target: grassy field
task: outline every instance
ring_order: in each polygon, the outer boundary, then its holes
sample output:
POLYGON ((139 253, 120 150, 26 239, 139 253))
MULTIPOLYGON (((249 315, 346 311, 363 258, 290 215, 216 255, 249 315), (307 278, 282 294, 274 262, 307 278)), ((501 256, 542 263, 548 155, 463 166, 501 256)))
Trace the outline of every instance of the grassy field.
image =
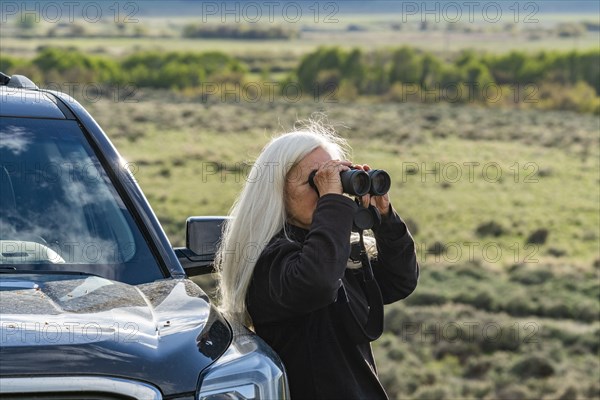
POLYGON ((395 179, 391 194, 401 212, 419 225, 418 239, 427 247, 435 241, 461 243, 483 239, 476 229, 487 221, 500 225, 501 235, 491 237, 502 245, 508 258, 516 256, 530 234, 539 229, 548 229, 548 242, 536 252, 537 259, 558 253, 572 260, 590 263, 597 257, 597 228, 600 223, 596 205, 600 202, 598 187, 598 117, 561 112, 548 113, 440 105, 335 103, 327 104, 302 103, 258 104, 193 103, 182 99, 165 104, 156 99, 133 103, 120 103, 113 107, 105 103, 92 103, 90 107, 126 157, 137 166, 136 177, 149 196, 175 244, 182 245, 183 221, 191 214, 222 214, 227 212, 234 195, 245 181, 242 173, 271 135, 291 129, 295 119, 307 118, 316 110, 326 111, 332 123, 341 125, 340 134, 348 137, 355 150, 354 159, 388 170, 395 179), (509 250, 517 242, 520 249, 509 250), (134 126, 126 118, 133 118, 134 126))
POLYGON ((202 17, 151 17, 138 15, 135 22, 124 24, 123 38, 107 37, 116 34, 114 21, 110 18, 91 24, 81 20, 76 20, 61 29, 55 37, 49 37, 48 31, 56 28, 56 24, 42 21, 31 33, 35 34, 35 39, 19 37, 13 20, 1 26, 0 53, 26 58, 33 57, 40 46, 54 46, 71 47, 90 52, 121 56, 140 50, 208 51, 213 50, 225 51, 236 56, 268 56, 275 59, 291 55, 296 56, 307 53, 320 46, 360 47, 364 49, 377 49, 409 45, 441 55, 447 55, 469 48, 481 51, 503 53, 512 50, 538 51, 543 50, 585 50, 597 48, 600 40, 600 32, 588 31, 579 36, 569 37, 558 37, 556 30, 557 24, 567 22, 576 23, 595 22, 589 15, 575 13, 566 15, 541 13, 536 15, 536 23, 514 22, 514 17, 506 17, 496 23, 485 22, 480 16, 471 23, 466 16, 454 25, 441 18, 439 23, 429 23, 427 30, 421 30, 420 17, 397 14, 371 14, 367 15, 347 14, 337 14, 329 19, 321 13, 317 22, 307 14, 295 24, 286 24, 282 18, 275 18, 272 23, 261 21, 265 27, 282 26, 297 33, 297 37, 290 40, 238 40, 216 39, 189 39, 181 37, 182 27, 187 24, 224 25, 219 18, 207 18, 206 23, 202 17), (63 37, 71 24, 81 26, 90 37, 63 37), (140 31, 141 37, 131 38, 135 31, 140 31))
MULTIPOLYGON (((318 111, 325 112, 340 134, 347 137, 354 149, 353 160, 388 170, 393 178, 392 203, 413 229, 422 273, 418 289, 407 300, 387 307, 385 334, 374 345, 381 377, 392 399, 521 399, 542 398, 549 399, 600 398, 600 331, 599 172, 599 117, 565 112, 547 112, 439 105, 346 103, 202 103, 160 92, 140 94, 139 103, 96 102, 86 105, 128 160, 134 163, 135 175, 176 247, 184 244, 184 220, 191 215, 225 214, 244 181, 244 172, 271 135, 291 130, 295 121, 318 111), (536 244, 531 234, 544 230, 547 236, 536 244)), ((213 283, 208 277, 196 280, 210 293, 213 283)))

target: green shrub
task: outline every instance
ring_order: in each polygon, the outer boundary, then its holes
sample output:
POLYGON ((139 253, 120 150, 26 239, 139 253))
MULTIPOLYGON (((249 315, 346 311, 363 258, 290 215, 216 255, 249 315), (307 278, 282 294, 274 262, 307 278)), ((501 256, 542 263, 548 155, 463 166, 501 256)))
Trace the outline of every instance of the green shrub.
POLYGON ((0 71, 6 74, 11 75, 15 73, 23 73, 18 70, 27 64, 26 61, 9 55, 3 54, 0 58, 0 71))
POLYGON ((526 240, 526 243, 531 244, 538 244, 542 245, 545 244, 548 237, 549 232, 548 229, 544 228, 540 228, 530 234, 526 240))
POLYGON ((455 294, 451 299, 456 302, 470 305, 476 308, 489 311, 493 311, 497 308, 496 306, 497 302, 495 299, 493 294, 488 291, 482 290, 475 291, 461 291, 455 294))
POLYGON ((63 82, 68 74, 69 77, 65 80, 82 83, 90 82, 101 83, 116 83, 124 81, 118 63, 114 60, 103 57, 90 55, 71 49, 46 48, 41 50, 31 63, 46 74, 53 71, 61 75, 63 82))
POLYGON ((451 393, 449 386, 437 385, 435 386, 424 386, 418 389, 414 394, 412 398, 420 400, 443 400, 454 397, 451 393))
POLYGON ((405 46, 393 52, 391 58, 391 64, 389 74, 389 82, 392 84, 397 82, 404 83, 419 83, 421 78, 420 74, 421 58, 417 53, 415 49, 411 47, 405 46))
POLYGON ((573 386, 568 386, 557 398, 557 400, 574 400, 578 398, 578 392, 577 388, 573 386))
POLYGON ((584 113, 600 114, 600 98, 597 91, 588 81, 580 80, 575 83, 565 83, 543 82, 539 87, 539 91, 537 95, 538 100, 536 106, 542 109, 554 109, 569 110, 584 113))
POLYGON ((470 359, 465 367, 463 377, 470 379, 481 379, 485 378, 486 374, 491 370, 492 366, 492 362, 488 359, 484 359, 478 358, 474 359, 470 359))
POLYGON ((526 285, 536 285, 541 284, 550 280, 554 278, 554 274, 550 270, 543 268, 529 268, 522 266, 515 269, 510 273, 510 281, 517 282, 526 285))
POLYGON ((446 247, 443 242, 436 241, 431 245, 427 248, 427 252, 434 255, 440 255, 446 252, 446 247))
POLYGON ((416 221, 414 219, 410 218, 405 218, 404 221, 408 229, 413 236, 417 235, 419 231, 418 225, 416 221))
POLYGON ((485 223, 481 224, 476 228, 475 233, 480 237, 484 237, 489 236, 498 237, 506 233, 506 231, 504 227, 498 223, 494 221, 490 221, 485 223))
POLYGON ((447 299, 442 295, 436 292, 424 289, 413 292, 406 300, 406 303, 410 305, 440 305, 446 303, 447 299))
POLYGON ((534 315, 537 311, 537 307, 534 306, 530 298, 522 294, 514 296, 512 296, 506 299, 505 303, 501 305, 500 309, 507 312, 512 315, 517 316, 523 316, 534 315))
POLYGON ((512 374, 521 378, 521 379, 534 378, 546 378, 555 374, 555 368, 549 360, 541 356, 535 355, 530 355, 523 357, 512 366, 510 370, 512 374))
POLYGON ((458 277, 466 278, 470 278, 476 281, 485 280, 491 278, 492 275, 479 263, 468 263, 462 264, 452 265, 452 269, 458 277))
POLYGON ((493 398, 499 400, 529 400, 533 398, 529 390, 524 386, 516 384, 510 384, 506 386, 498 389, 497 389, 493 398))
POLYGON ((433 350, 433 354, 436 359, 442 359, 448 356, 456 357, 462 363, 463 363, 470 358, 475 354, 478 354, 479 350, 477 344, 467 341, 463 341, 451 342, 443 341, 436 344, 433 350))

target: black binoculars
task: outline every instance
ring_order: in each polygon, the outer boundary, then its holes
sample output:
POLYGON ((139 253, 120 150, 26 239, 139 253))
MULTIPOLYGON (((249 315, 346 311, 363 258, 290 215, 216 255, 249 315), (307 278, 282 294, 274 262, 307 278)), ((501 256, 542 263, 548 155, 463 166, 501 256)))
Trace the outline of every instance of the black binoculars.
MULTIPOLYGON (((373 170, 367 171, 351 168, 351 169, 340 173, 341 181, 344 193, 356 196, 362 196, 368 193, 372 195, 379 196, 386 194, 389 190, 391 185, 391 179, 388 173, 383 170, 373 170)), ((316 186, 314 182, 314 176, 317 170, 313 170, 309 176, 309 184, 316 190, 316 186)))

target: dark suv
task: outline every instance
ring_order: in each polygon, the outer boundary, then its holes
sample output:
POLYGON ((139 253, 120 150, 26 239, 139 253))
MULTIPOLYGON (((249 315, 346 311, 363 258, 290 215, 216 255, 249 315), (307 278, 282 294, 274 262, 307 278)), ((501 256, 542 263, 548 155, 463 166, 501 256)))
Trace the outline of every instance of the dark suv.
POLYGON ((219 314, 203 290, 187 278, 191 273, 210 269, 221 218, 188 219, 187 236, 188 248, 173 249, 126 164, 98 125, 79 103, 63 93, 39 89, 24 76, 0 74, 0 398, 7 399, 274 399, 289 398, 284 368, 276 354, 262 341, 242 326, 233 326, 219 314))

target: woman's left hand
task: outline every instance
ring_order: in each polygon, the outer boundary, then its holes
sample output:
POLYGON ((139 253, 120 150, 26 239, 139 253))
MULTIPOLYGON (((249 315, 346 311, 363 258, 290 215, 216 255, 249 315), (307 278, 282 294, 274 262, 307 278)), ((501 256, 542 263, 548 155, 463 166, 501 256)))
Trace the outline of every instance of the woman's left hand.
MULTIPOLYGON (((388 192, 384 195, 380 196, 371 196, 369 193, 361 197, 362 206, 367 207, 371 205, 375 206, 383 218, 389 214, 390 202, 388 192)), ((370 166, 366 164, 364 165, 353 165, 354 168, 361 169, 365 171, 371 170, 370 166)))

